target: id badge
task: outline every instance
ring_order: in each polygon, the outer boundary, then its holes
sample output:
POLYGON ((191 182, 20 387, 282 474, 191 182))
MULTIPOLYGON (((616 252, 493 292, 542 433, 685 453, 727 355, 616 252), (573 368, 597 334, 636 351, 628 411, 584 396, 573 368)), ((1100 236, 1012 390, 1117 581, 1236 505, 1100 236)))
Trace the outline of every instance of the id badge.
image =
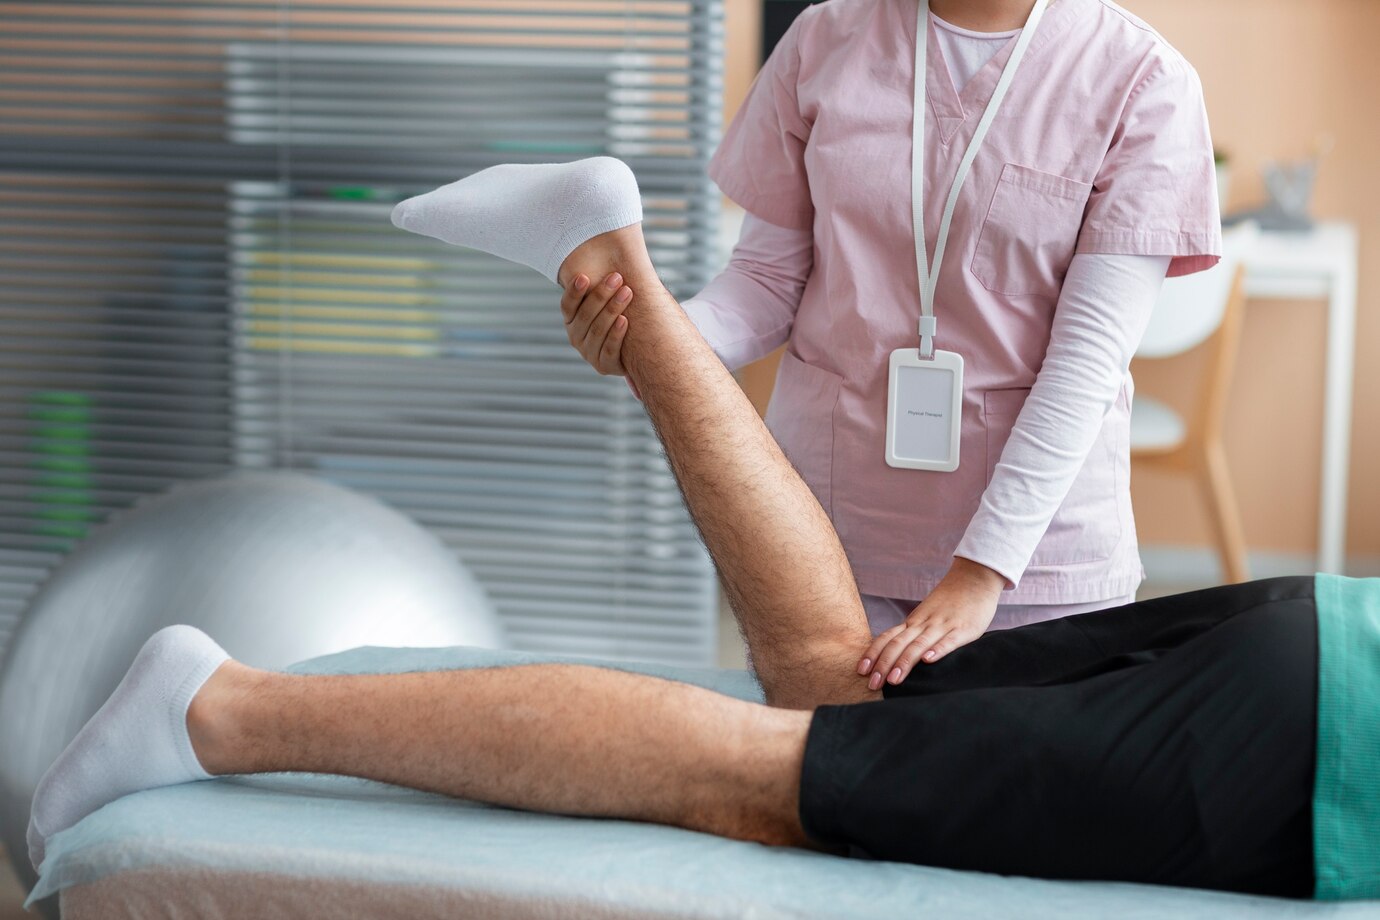
POLYGON ((958 353, 936 350, 933 359, 921 359, 915 347, 894 350, 890 356, 887 418, 886 463, 896 468, 949 472, 958 469, 963 386, 963 359, 958 353))

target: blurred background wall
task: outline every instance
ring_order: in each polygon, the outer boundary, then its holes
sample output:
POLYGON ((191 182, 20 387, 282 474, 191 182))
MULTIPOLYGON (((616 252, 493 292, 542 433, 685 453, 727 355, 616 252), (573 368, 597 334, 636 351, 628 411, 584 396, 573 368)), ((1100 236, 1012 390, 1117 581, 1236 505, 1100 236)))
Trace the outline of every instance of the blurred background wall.
MULTIPOLYGON (((1334 136, 1337 148, 1322 164, 1315 199, 1315 216, 1356 223, 1361 246, 1347 550, 1357 570, 1380 567, 1380 356, 1380 100, 1380 57, 1372 46, 1380 30, 1380 5, 1370 0, 1210 0, 1132 0, 1124 5, 1151 23, 1196 66, 1204 84, 1215 142, 1233 160, 1229 208, 1251 204, 1261 198, 1260 167, 1265 160, 1306 156, 1319 134, 1334 136)), ((1231 469, 1238 486, 1246 535, 1253 550, 1309 553, 1315 548, 1322 394, 1320 373, 1280 373, 1287 360, 1300 359, 1310 369, 1322 362, 1326 312, 1318 302, 1255 301, 1249 304, 1227 429, 1231 469)), ((1167 480, 1147 472, 1133 476, 1133 494, 1142 541, 1148 544, 1196 544, 1208 541, 1206 525, 1187 481, 1167 480)), ((1187 397, 1178 381, 1193 379, 1192 356, 1139 372, 1138 385, 1167 395, 1187 397)))

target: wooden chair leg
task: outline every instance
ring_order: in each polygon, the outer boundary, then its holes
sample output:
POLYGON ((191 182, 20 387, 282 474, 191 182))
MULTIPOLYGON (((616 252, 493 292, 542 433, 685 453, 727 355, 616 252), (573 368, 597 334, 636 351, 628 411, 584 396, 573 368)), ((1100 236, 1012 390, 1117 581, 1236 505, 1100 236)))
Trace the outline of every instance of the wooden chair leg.
POLYGON ((1204 445, 1199 478, 1207 500, 1209 514, 1216 532, 1219 554, 1226 583, 1239 583, 1249 579, 1245 540, 1238 507, 1227 466, 1225 453, 1220 442, 1204 445))

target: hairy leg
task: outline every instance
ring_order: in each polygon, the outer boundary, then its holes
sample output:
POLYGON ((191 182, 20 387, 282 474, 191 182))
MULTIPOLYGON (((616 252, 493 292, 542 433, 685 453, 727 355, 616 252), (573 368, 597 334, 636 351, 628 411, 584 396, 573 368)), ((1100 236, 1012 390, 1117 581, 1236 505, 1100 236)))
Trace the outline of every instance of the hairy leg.
POLYGON ((597 280, 616 270, 635 294, 625 313, 629 323, 622 349, 623 361, 660 436, 686 502, 719 571, 770 705, 797 708, 874 699, 855 665, 872 638, 849 563, 827 516, 780 450, 744 394, 655 273, 638 224, 594 237, 574 250, 561 265, 558 279, 564 288, 579 273, 597 280))
POLYGON ((186 719, 195 756, 211 774, 302 771, 351 775, 523 809, 654 822, 774 845, 807 845, 796 810, 809 714, 757 705, 677 682, 593 667, 553 665, 404 674, 347 676, 294 676, 256 670, 232 661, 221 666, 192 701, 186 719))
POLYGON ((369 777, 508 805, 659 821, 764 842, 803 843, 796 809, 809 713, 816 705, 875 699, 853 666, 871 636, 846 556, 825 514, 783 455, 738 387, 655 274, 637 225, 588 238, 561 261, 557 278, 619 270, 634 290, 622 357, 660 434, 686 501, 724 580, 772 708, 736 701, 696 688, 599 669, 550 666, 472 672, 321 678, 265 674, 230 661, 214 642, 189 626, 164 629, 149 641, 117 690, 46 774, 35 796, 28 837, 33 865, 42 865, 48 838, 121 795, 225 772, 313 770, 369 777), (616 788, 607 782, 611 766, 625 774, 616 788))

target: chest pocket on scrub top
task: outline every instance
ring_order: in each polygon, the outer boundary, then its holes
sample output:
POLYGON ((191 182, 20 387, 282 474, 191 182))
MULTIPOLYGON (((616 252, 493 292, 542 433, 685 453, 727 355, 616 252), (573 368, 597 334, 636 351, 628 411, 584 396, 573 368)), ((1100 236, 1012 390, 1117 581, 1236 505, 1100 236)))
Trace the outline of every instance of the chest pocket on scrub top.
POLYGON ((982 227, 971 267, 974 275, 987 289, 1000 294, 1057 297, 1075 249, 1092 185, 1075 180, 1009 163, 1004 168, 982 227))

